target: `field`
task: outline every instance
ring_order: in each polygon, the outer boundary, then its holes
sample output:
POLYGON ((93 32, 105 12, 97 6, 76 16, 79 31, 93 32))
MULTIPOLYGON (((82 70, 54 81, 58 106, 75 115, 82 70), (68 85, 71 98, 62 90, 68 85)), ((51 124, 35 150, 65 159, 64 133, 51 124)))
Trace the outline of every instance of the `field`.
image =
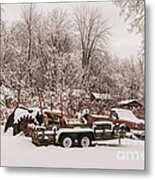
POLYGON ((31 138, 25 137, 21 135, 13 137, 12 134, 12 128, 6 133, 3 132, 4 127, 2 125, 1 130, 1 166, 5 166, 28 167, 49 167, 64 168, 62 167, 69 168, 88 168, 111 169, 137 169, 141 170, 144 169, 144 141, 127 139, 121 139, 121 146, 118 146, 118 140, 111 140, 99 142, 94 146, 87 148, 82 148, 74 147, 69 149, 65 149, 59 146, 52 145, 47 147, 37 147, 31 143, 31 138))

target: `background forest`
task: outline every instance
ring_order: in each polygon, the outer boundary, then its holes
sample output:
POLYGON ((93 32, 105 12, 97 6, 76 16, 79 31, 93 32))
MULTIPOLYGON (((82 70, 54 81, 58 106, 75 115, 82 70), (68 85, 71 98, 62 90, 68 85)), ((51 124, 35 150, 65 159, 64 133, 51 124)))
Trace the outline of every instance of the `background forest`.
MULTIPOLYGON (((20 20, 16 21, 10 25, 5 20, 5 9, 1 4, 1 68, 0 85, 2 94, 1 99, 2 111, 7 105, 6 100, 12 96, 14 106, 20 103, 33 106, 36 98, 38 102, 38 88, 42 93, 43 99, 49 103, 52 101, 59 102, 59 96, 67 97, 68 103, 67 107, 72 104, 70 95, 73 90, 80 90, 88 95, 93 92, 110 94, 114 100, 137 99, 144 105, 144 1, 140 0, 130 1, 124 1, 113 1, 112 5, 118 8, 122 19, 129 24, 127 28, 131 34, 135 33, 141 35, 141 42, 136 57, 130 58, 122 58, 109 52, 109 44, 111 40, 113 27, 109 26, 108 20, 104 18, 104 13, 99 6, 90 7, 86 5, 77 6, 68 12, 66 9, 58 8, 49 9, 48 13, 43 13, 36 4, 27 4, 23 5, 21 16, 20 20)), ((79 101, 84 97, 80 96, 79 101)))

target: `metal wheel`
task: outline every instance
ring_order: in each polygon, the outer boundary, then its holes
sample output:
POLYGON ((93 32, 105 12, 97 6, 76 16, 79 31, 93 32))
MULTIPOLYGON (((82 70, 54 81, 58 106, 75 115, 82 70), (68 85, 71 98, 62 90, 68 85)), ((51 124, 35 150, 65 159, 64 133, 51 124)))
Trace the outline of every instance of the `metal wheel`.
POLYGON ((61 145, 66 148, 70 148, 73 144, 73 142, 72 138, 68 136, 64 136, 61 141, 61 145))
POLYGON ((80 139, 80 146, 83 147, 89 147, 91 144, 91 138, 88 136, 82 136, 80 139))

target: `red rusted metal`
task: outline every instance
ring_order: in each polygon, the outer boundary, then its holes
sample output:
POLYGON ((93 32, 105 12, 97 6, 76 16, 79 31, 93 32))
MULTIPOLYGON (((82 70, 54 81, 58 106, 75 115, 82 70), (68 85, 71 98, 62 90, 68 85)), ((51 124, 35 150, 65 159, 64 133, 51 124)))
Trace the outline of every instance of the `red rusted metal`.
POLYGON ((61 126, 64 126, 64 122, 63 113, 63 108, 62 99, 62 95, 60 95, 60 105, 61 117, 61 124, 60 122, 61 126))
POLYGON ((40 93, 39 89, 38 87, 38 92, 39 100, 40 108, 42 119, 42 123, 44 123, 44 119, 43 112, 42 105, 41 92, 40 93))

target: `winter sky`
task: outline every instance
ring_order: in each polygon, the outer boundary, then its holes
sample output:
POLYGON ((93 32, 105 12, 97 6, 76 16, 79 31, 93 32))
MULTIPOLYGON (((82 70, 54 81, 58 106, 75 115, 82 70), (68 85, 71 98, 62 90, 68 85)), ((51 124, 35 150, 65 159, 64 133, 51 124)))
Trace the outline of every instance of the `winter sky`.
MULTIPOLYGON (((133 33, 129 33, 126 28, 130 27, 128 23, 124 23, 123 17, 119 16, 120 9, 114 6, 112 2, 108 1, 102 2, 104 1, 100 2, 82 2, 83 3, 82 5, 93 6, 99 6, 103 11, 103 15, 106 20, 107 18, 108 25, 111 26, 111 37, 109 46, 109 50, 113 55, 117 54, 116 55, 122 58, 131 58, 136 56, 138 48, 139 48, 141 40, 141 36, 133 33)), ((21 19, 22 10, 24 5, 22 4, 3 4, 2 7, 4 11, 2 14, 2 19, 8 22, 8 24, 15 23, 13 22, 21 19)), ((72 12, 76 7, 81 6, 81 3, 81 2, 72 2, 74 3, 41 3, 37 4, 37 8, 43 12, 45 14, 51 10, 53 8, 59 8, 67 10, 72 16, 72 12)))

